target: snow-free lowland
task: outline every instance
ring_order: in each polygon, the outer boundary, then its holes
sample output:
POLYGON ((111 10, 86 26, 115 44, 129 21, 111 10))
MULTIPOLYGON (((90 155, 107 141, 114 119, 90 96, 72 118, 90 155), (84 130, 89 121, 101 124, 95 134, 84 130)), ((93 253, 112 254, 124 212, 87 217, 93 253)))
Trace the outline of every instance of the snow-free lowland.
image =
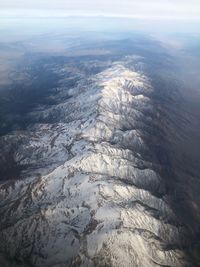
MULTIPOLYGON (((143 69, 142 59, 132 56, 120 61, 106 63, 103 69, 100 73, 85 76, 76 70, 72 70, 71 75, 79 76, 79 81, 73 89, 66 90, 65 84, 68 78, 63 77, 56 91, 57 104, 50 106, 40 106, 28 115, 36 122, 24 131, 16 131, 1 138, 1 142, 8 143, 4 150, 4 156, 12 143, 18 144, 14 154, 14 159, 18 166, 26 166, 21 173, 22 179, 3 183, 0 190, 1 203, 0 210, 0 241, 1 261, 4 266, 70 267, 75 266, 89 267, 96 266, 122 267, 179 266, 192 266, 187 261, 181 248, 187 241, 185 228, 180 224, 170 205, 170 198, 165 187, 165 183, 159 171, 162 167, 158 162, 146 143, 146 138, 153 132, 160 119, 160 105, 152 102, 152 97, 154 90, 150 79, 143 69), (12 265, 8 259, 13 259, 12 265)), ((152 135, 151 140, 156 143, 156 137, 152 135)), ((68 70, 62 69, 62 73, 68 70)))

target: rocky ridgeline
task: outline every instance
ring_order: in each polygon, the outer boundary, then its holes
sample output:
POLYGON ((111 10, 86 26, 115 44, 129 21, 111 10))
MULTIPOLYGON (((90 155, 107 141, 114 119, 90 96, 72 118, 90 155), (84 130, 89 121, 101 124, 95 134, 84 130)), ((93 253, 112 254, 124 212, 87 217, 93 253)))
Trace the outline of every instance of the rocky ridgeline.
POLYGON ((65 267, 78 266, 121 267, 136 266, 140 267, 161 266, 182 266, 187 262, 180 247, 185 237, 184 228, 179 224, 175 215, 169 204, 164 180, 159 171, 162 167, 156 162, 154 152, 150 150, 146 140, 151 139, 150 133, 160 115, 156 110, 152 97, 153 90, 150 79, 142 72, 135 71, 134 66, 122 61, 114 63, 106 69, 79 82, 73 90, 66 90, 62 85, 57 96, 57 104, 50 107, 39 108, 30 114, 30 118, 36 121, 25 131, 15 132, 2 138, 1 142, 9 144, 17 144, 12 156, 20 173, 19 177, 2 183, 0 191, 0 240, 1 260, 5 266, 10 266, 5 258, 13 258, 12 266, 65 267))

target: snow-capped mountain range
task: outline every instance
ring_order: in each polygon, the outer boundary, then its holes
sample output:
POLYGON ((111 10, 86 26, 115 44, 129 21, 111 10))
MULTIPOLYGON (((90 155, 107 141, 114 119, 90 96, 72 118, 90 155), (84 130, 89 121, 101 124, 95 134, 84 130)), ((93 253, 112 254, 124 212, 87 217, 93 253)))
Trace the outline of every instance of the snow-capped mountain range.
MULTIPOLYGON (((11 157, 20 175, 14 179, 2 182, 0 186, 0 247, 2 266, 69 267, 75 266, 88 267, 99 266, 120 267, 191 266, 186 257, 182 248, 187 242, 187 232, 185 228, 179 221, 175 212, 170 204, 171 197, 167 189, 165 179, 162 175, 162 164, 151 147, 158 142, 155 132, 161 131, 160 124, 162 117, 162 108, 160 103, 153 100, 154 89, 150 78, 146 72, 142 58, 134 57, 124 57, 124 60, 106 63, 98 73, 86 75, 76 69, 70 69, 70 77, 63 75, 59 87, 55 88, 50 96, 55 98, 56 104, 50 106, 40 105, 27 115, 32 122, 26 130, 15 131, 2 137, 0 141, 4 148, 0 156, 9 160, 11 148, 15 147, 11 157), (73 88, 67 88, 66 83, 74 76, 78 81, 73 88), (13 259, 12 264, 9 259, 13 259)), ((62 74, 69 71, 67 67, 61 70, 62 74)), ((98 62, 93 64, 98 66, 98 62)))

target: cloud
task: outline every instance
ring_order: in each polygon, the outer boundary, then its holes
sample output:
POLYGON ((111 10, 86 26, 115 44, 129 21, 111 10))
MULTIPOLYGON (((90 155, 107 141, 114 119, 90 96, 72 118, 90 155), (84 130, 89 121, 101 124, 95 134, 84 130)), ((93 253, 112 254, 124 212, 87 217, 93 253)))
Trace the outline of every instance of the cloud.
POLYGON ((70 16, 68 15, 94 16, 98 15, 107 16, 126 17, 154 19, 190 19, 188 20, 200 19, 200 0, 142 0, 105 0, 37 0, 8 0, 0 2, 0 15, 5 15, 3 16, 22 14, 26 16, 30 15, 35 16, 39 15, 42 16, 70 16))

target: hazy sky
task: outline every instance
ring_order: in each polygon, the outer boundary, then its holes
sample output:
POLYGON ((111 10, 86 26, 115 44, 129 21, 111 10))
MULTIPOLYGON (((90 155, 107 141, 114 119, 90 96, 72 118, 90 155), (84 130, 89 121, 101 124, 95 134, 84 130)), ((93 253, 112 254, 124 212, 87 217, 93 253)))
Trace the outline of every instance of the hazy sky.
POLYGON ((196 20, 200 20, 200 0, 5 0, 0 0, 0 16, 6 16, 18 14, 26 16, 54 16, 73 15, 94 16, 98 15, 111 16, 117 16, 138 18, 157 19, 177 19, 196 20))

